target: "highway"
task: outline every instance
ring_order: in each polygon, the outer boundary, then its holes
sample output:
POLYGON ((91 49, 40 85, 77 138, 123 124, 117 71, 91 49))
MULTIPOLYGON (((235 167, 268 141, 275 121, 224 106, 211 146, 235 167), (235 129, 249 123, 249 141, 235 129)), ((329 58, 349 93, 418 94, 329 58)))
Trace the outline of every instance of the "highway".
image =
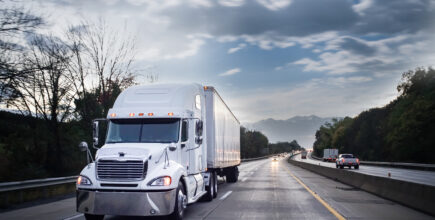
MULTIPOLYGON (((395 179, 423 184, 435 186, 435 171, 426 171, 407 169, 400 168, 384 167, 364 165, 360 165, 359 170, 344 168, 345 169, 353 172, 357 172, 365 174, 383 177, 388 177, 390 172, 390 178, 395 179)), ((301 159, 301 156, 299 155, 294 156, 293 159, 304 162, 335 168, 335 163, 331 162, 325 162, 318 160, 316 160, 311 157, 311 153, 309 153, 306 159, 301 159)))
MULTIPOLYGON (((299 219, 415 219, 434 219, 433 217, 365 192, 340 183, 292 165, 287 162, 285 157, 277 161, 267 159, 243 163, 240 167, 240 177, 237 183, 229 184, 220 179, 218 198, 210 202, 200 202, 190 205, 185 212, 185 219, 299 219)), ((53 202, 41 204, 6 212, 0 213, 0 219, 18 219, 22 220, 33 219, 75 219, 80 220, 84 219, 83 215, 75 212, 75 199, 73 197, 53 202)), ((104 219, 150 219, 141 217, 108 216, 104 219)), ((167 219, 165 218, 150 218, 154 219, 167 219)))

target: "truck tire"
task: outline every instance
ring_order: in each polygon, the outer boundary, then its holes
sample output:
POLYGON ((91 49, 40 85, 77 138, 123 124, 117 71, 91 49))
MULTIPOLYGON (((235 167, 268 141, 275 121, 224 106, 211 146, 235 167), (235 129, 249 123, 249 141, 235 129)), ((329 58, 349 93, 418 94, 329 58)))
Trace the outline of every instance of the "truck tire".
POLYGON ((214 172, 211 172, 210 175, 209 185, 205 187, 206 191, 206 193, 203 198, 204 198, 204 201, 212 201, 214 197, 215 199, 214 191, 215 193, 214 186, 216 181, 215 178, 214 172))
POLYGON ((96 215, 88 214, 84 214, 85 219, 88 220, 102 220, 104 219, 104 215, 96 215))
POLYGON ((183 185, 181 181, 179 181, 178 188, 177 186, 175 205, 174 210, 172 214, 170 216, 169 214, 169 219, 174 220, 182 220, 184 212, 184 208, 185 209, 187 204, 187 200, 185 190, 183 185))
POLYGON ((342 165, 340 165, 340 169, 343 169, 345 167, 342 165))
POLYGON ((354 168, 355 169, 359 169, 359 165, 355 165, 354 168))
POLYGON ((230 183, 234 183, 238 181, 238 176, 239 174, 238 167, 237 166, 233 167, 227 168, 226 177, 227 182, 230 183))
POLYGON ((214 190, 213 198, 216 198, 218 194, 218 184, 217 173, 215 172, 213 172, 214 180, 213 190, 214 190))

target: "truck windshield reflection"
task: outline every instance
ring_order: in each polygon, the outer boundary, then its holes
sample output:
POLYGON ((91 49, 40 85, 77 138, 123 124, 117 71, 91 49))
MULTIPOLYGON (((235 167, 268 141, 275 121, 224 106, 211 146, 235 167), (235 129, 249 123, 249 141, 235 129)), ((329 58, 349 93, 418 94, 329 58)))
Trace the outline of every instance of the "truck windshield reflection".
POLYGON ((180 121, 179 119, 168 118, 166 119, 152 119, 149 118, 145 119, 112 119, 109 124, 107 137, 106 139, 106 143, 171 143, 178 142, 179 137, 180 121))

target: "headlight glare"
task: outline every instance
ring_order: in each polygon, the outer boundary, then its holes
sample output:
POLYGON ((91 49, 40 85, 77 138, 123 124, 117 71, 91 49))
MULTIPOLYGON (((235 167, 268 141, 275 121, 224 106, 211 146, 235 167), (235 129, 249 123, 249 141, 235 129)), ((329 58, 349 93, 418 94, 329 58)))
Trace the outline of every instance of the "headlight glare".
POLYGON ((79 176, 77 179, 77 185, 92 185, 92 183, 89 178, 88 178, 84 176, 79 176))
POLYGON ((171 182, 171 177, 167 176, 163 176, 165 177, 160 177, 155 179, 151 181, 150 182, 148 185, 153 186, 168 186, 170 185, 172 181, 171 182))

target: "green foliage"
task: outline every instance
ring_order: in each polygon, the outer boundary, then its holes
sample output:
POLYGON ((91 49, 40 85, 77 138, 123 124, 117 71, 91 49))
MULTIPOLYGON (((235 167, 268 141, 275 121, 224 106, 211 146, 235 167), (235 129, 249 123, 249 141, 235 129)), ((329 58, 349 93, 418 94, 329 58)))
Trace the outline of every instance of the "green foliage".
POLYGON ((303 148, 298 144, 296 140, 291 141, 293 142, 280 142, 272 144, 273 143, 269 144, 269 153, 271 154, 275 154, 287 152, 291 152, 293 150, 302 150, 303 148))
POLYGON ((241 157, 244 158, 252 158, 264 156, 269 154, 268 149, 268 140, 266 136, 260 132, 258 131, 252 131, 248 130, 242 126, 241 125, 240 131, 241 157))
POLYGON ((272 154, 282 153, 285 152, 289 152, 293 150, 299 150, 304 149, 297 143, 296 139, 291 142, 280 142, 272 144, 268 142, 268 138, 265 135, 258 131, 252 130, 247 130, 245 127, 241 126, 240 130, 241 158, 252 158, 264 156, 272 154))
POLYGON ((324 148, 338 148, 341 153, 351 153, 355 154, 364 160, 381 161, 394 161, 428 163, 435 163, 435 70, 430 68, 427 70, 419 68, 414 71, 409 71, 403 74, 402 81, 397 88, 400 93, 398 98, 382 108, 376 108, 363 112, 354 118, 345 118, 341 120, 336 120, 331 124, 327 124, 320 127, 316 134, 316 140, 314 144, 314 153, 320 157, 324 148))
POLYGON ((52 153, 50 146, 53 142, 53 138, 51 133, 44 120, 32 117, 0 111, 0 141, 0 182, 59 176, 75 175, 84 167, 86 158, 83 153, 78 150, 77 145, 84 137, 85 135, 78 126, 78 122, 61 123, 60 129, 61 133, 60 138, 60 142, 62 146, 61 158, 55 168, 50 164, 51 158, 56 156, 52 153))

